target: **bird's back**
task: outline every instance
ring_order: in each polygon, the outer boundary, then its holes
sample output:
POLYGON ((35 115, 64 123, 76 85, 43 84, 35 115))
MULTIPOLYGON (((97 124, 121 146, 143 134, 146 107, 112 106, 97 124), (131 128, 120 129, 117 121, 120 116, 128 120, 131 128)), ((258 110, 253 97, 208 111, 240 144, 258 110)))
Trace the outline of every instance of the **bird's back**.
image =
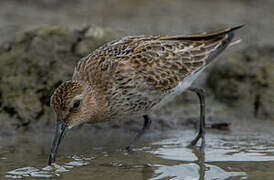
POLYGON ((112 111, 134 112, 138 113, 142 111, 144 112, 148 111, 166 97, 173 93, 182 91, 188 87, 196 77, 196 73, 200 72, 209 63, 231 43, 233 36, 233 31, 241 27, 242 26, 224 29, 216 32, 176 36, 132 36, 126 37, 120 40, 111 42, 103 46, 81 60, 76 67, 72 79, 92 84, 105 93, 111 107, 113 107, 112 111))

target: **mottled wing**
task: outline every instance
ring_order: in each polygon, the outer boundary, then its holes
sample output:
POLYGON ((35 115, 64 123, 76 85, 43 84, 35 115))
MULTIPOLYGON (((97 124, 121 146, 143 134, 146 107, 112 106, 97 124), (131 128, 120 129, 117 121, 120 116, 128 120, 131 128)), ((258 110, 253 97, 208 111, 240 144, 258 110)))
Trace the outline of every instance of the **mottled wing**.
POLYGON ((82 58, 78 63, 75 69, 73 76, 73 80, 86 81, 96 81, 103 76, 111 76, 108 78, 113 79, 116 72, 114 71, 119 71, 119 67, 128 62, 133 55, 134 57, 135 50, 141 43, 152 40, 158 38, 158 37, 133 36, 128 36, 118 40, 110 42, 99 48, 90 54, 86 57, 82 58))
POLYGON ((189 75, 198 71, 210 62, 225 48, 226 48, 233 38, 233 31, 241 27, 230 28, 211 33, 205 33, 189 35, 157 37, 134 36, 130 37, 126 37, 120 40, 111 42, 100 48, 79 62, 75 70, 73 77, 74 80, 91 81, 95 81, 97 85, 104 81, 109 81, 108 83, 104 83, 104 88, 111 88, 111 84, 115 83, 116 88, 119 87, 136 88, 136 86, 141 88, 144 84, 154 89, 165 90, 169 90, 177 86, 179 82, 189 75), (106 84, 110 85, 107 87, 106 84))
POLYGON ((226 29, 212 33, 206 33, 190 35, 160 37, 153 40, 144 42, 135 49, 130 59, 130 63, 134 68, 137 73, 137 77, 141 77, 153 88, 164 90, 169 90, 177 86, 179 82, 189 75, 198 71, 212 61, 220 52, 227 47, 233 38, 233 34, 232 31, 241 27, 236 27, 234 28, 226 29))

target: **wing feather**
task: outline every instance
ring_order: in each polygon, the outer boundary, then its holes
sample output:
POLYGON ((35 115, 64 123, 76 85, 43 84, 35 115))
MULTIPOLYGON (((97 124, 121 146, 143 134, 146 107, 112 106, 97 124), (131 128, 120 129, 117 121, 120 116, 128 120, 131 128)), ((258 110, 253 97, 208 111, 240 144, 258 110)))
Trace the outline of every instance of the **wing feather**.
POLYGON ((227 47, 234 37, 233 31, 242 27, 243 25, 235 27, 223 29, 215 32, 174 36, 153 36, 149 37, 143 36, 134 36, 126 37, 120 40, 111 42, 95 51, 90 55, 79 62, 75 70, 74 75, 74 79, 81 79, 88 74, 90 81, 95 80, 100 81, 103 79, 107 79, 119 85, 135 88, 142 85, 151 89, 170 90, 178 85, 178 83, 191 74, 196 72, 212 61, 213 59, 227 47), (98 78, 101 77, 107 77, 108 78, 98 78))

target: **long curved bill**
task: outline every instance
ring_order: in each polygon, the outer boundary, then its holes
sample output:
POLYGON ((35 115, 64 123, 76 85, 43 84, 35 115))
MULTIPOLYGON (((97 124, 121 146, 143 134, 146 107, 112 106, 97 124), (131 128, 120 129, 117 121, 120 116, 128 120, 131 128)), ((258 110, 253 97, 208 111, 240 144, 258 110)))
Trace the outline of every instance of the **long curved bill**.
POLYGON ((59 145, 62 139, 64 133, 67 126, 63 121, 59 120, 58 120, 56 124, 56 131, 55 135, 54 140, 51 147, 51 152, 49 158, 48 165, 51 165, 54 161, 55 163, 55 159, 58 149, 59 145))

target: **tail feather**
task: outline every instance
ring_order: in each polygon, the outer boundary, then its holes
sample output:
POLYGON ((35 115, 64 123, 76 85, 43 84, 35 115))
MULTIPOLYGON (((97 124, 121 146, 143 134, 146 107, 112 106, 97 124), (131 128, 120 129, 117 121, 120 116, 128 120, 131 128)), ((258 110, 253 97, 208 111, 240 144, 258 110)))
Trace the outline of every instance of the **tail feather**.
POLYGON ((232 32, 243 27, 245 25, 240 25, 230 28, 226 28, 218 31, 206 33, 202 33, 194 34, 185 35, 169 36, 161 37, 160 40, 194 40, 192 41, 198 40, 196 41, 202 40, 206 40, 214 38, 219 36, 223 36, 224 35, 232 32))
POLYGON ((206 61, 207 64, 211 62, 214 58, 215 60, 215 57, 219 55, 225 48, 229 46, 229 45, 232 41, 234 37, 234 33, 232 31, 228 31, 224 36, 224 39, 221 40, 219 45, 215 47, 217 48, 213 50, 215 51, 212 51, 209 53, 207 58, 206 61))
POLYGON ((237 39, 236 39, 232 41, 228 44, 228 47, 234 46, 235 45, 241 43, 242 40, 239 38, 237 39))

